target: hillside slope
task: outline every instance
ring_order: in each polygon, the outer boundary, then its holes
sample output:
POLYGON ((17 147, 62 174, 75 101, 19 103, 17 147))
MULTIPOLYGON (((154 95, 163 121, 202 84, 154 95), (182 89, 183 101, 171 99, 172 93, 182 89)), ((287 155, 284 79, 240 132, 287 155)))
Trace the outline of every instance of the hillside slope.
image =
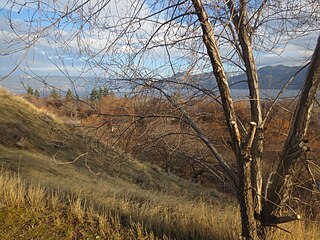
MULTIPOLYGON (((1 164, 6 163, 9 168, 13 170, 18 170, 22 176, 29 175, 33 178, 41 174, 49 177, 70 175, 72 171, 78 172, 82 174, 89 174, 90 179, 113 178, 135 184, 141 188, 159 190, 165 190, 175 192, 179 188, 180 190, 186 187, 186 182, 172 175, 168 175, 156 167, 147 165, 138 161, 130 156, 87 136, 81 134, 74 125, 61 122, 58 118, 36 108, 20 97, 14 96, 0 89, 0 134, 1 164), (38 174, 31 174, 36 171, 38 174)), ((197 192, 198 186, 191 186, 187 183, 190 190, 197 192)))
POLYGON ((85 199, 88 205, 92 206, 99 211, 106 212, 120 218, 122 224, 126 225, 128 221, 139 222, 145 227, 159 236, 167 235, 174 238, 183 239, 221 239, 220 232, 225 236, 236 234, 238 226, 236 222, 228 233, 216 229, 222 226, 213 227, 219 219, 211 216, 216 216, 225 208, 231 208, 227 204, 222 206, 218 201, 219 211, 216 206, 205 199, 217 199, 218 193, 214 190, 206 189, 172 175, 167 174, 158 168, 141 162, 109 146, 104 145, 98 141, 82 135, 71 123, 65 124, 53 116, 36 108, 21 98, 0 90, 0 164, 4 170, 18 173, 21 178, 29 184, 38 185, 52 192, 57 192, 61 195, 67 194, 78 195, 85 199))

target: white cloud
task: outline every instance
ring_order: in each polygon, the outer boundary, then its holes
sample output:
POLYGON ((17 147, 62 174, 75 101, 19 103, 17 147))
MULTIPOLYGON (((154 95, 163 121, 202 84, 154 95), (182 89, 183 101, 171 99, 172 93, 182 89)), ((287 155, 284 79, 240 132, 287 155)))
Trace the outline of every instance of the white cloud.
POLYGON ((272 65, 272 66, 280 64, 284 65, 293 66, 301 65, 309 61, 313 53, 316 43, 318 37, 316 33, 309 35, 300 37, 293 40, 284 45, 283 44, 273 50, 273 52, 264 53, 264 52, 257 54, 257 61, 259 66, 263 66, 272 65))

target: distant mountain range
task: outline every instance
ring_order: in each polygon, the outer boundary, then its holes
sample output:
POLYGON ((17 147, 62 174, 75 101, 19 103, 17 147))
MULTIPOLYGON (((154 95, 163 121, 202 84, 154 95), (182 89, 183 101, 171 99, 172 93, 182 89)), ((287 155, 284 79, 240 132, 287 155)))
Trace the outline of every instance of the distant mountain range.
MULTIPOLYGON (((300 66, 295 66, 293 67, 281 65, 275 66, 269 66, 263 67, 258 69, 259 85, 261 89, 282 89, 285 85, 301 68, 300 66)), ((210 89, 214 88, 216 85, 215 79, 213 73, 204 73, 190 76, 191 81, 198 84, 203 87, 210 89)), ((230 89, 248 89, 246 73, 244 73, 234 76, 229 76, 230 89)), ((287 89, 299 89, 303 86, 307 72, 307 67, 300 72, 288 86, 287 89)), ((179 73, 174 78, 182 78, 185 74, 179 73)))
MULTIPOLYGON (((296 66, 292 67, 281 65, 275 66, 268 66, 258 69, 259 85, 261 89, 282 89, 285 85, 301 68, 301 66, 296 66)), ((288 85, 287 89, 299 89, 303 86, 307 73, 308 68, 304 68, 300 73, 296 75, 293 81, 288 85)), ((234 84, 231 88, 242 89, 247 89, 247 83, 242 81, 244 80, 246 81, 247 79, 245 74, 241 74, 230 78, 230 83, 234 84)))
MULTIPOLYGON (((53 86, 64 91, 77 89, 80 93, 89 93, 94 86, 104 85, 101 79, 97 81, 94 79, 89 77, 85 79, 72 76, 68 78, 63 76, 50 76, 46 78, 46 84, 33 78, 21 76, 11 76, 0 83, 0 85, 16 93, 25 93, 27 87, 32 86, 30 87, 39 89, 45 93, 52 86, 53 86)), ((287 82, 301 67, 297 66, 292 67, 281 65, 275 66, 268 66, 258 69, 259 83, 261 89, 281 89, 287 82)), ((192 75, 187 77, 195 84, 210 89, 216 88, 216 82, 212 73, 201 73, 203 74, 192 75)), ((229 77, 229 82, 232 89, 247 89, 246 77, 245 73, 229 77)), ((288 87, 287 89, 300 89, 303 85, 307 72, 307 67, 299 73, 288 87)), ((177 73, 176 75, 171 77, 170 79, 180 79, 185 77, 185 73, 177 73)))

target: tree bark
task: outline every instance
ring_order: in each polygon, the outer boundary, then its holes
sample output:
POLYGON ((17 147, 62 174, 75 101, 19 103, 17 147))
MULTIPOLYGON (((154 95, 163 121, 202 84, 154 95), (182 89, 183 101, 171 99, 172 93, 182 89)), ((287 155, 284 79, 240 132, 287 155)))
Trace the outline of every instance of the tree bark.
POLYGON ((239 130, 238 125, 236 121, 236 117, 233 103, 229 87, 227 77, 224 70, 215 38, 214 37, 214 32, 211 24, 209 20, 206 12, 204 8, 201 0, 192 0, 194 6, 203 31, 203 41, 206 47, 208 56, 209 56, 213 70, 218 86, 220 93, 225 116, 235 152, 240 153, 240 147, 241 143, 239 130))
POLYGON ((248 19, 247 12, 247 0, 240 0, 240 9, 238 14, 236 11, 232 0, 226 0, 226 3, 229 9, 232 19, 233 24, 237 32, 241 49, 241 56, 245 66, 248 83, 250 98, 251 120, 257 124, 257 129, 253 144, 252 151, 251 177, 252 185, 253 189, 255 210, 256 214, 260 214, 262 207, 261 201, 262 191, 262 182, 261 159, 263 151, 263 143, 264 135, 263 130, 261 127, 263 121, 262 114, 260 97, 259 90, 259 86, 257 70, 253 54, 252 45, 252 28, 248 19))
POLYGON ((279 214, 279 211, 288 198, 288 188, 291 182, 292 175, 294 174, 294 167, 304 149, 305 139, 313 106, 319 86, 320 82, 320 35, 317 42, 317 44, 309 68, 306 80, 303 88, 302 93, 296 108, 292 124, 285 144, 282 152, 282 156, 268 194, 266 202, 264 204, 262 214, 262 222, 268 223, 270 217, 279 214))
POLYGON ((238 199, 240 205, 242 228, 242 236, 246 239, 257 239, 257 234, 256 221, 254 217, 253 190, 251 180, 251 166, 252 162, 251 153, 252 144, 243 151, 242 144, 233 104, 227 79, 222 63, 215 38, 213 29, 201 0, 192 0, 195 9, 203 31, 203 41, 206 47, 208 56, 209 56, 213 70, 220 92, 225 118, 227 123, 233 146, 234 151, 238 166, 238 176, 239 182, 237 191, 238 199))

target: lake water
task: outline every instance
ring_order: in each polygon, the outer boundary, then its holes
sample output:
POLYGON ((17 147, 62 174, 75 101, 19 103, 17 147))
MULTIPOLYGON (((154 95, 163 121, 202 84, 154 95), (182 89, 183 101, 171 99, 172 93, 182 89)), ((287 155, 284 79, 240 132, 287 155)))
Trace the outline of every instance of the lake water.
MULTIPOLYGON (((282 90, 278 89, 261 89, 260 92, 261 99, 269 100, 271 99, 275 99, 280 92, 282 90)), ((245 89, 231 89, 231 94, 233 98, 239 100, 244 99, 248 99, 249 94, 249 90, 245 89)), ((282 92, 279 98, 282 99, 292 99, 299 95, 300 91, 301 90, 286 90, 282 92)))

